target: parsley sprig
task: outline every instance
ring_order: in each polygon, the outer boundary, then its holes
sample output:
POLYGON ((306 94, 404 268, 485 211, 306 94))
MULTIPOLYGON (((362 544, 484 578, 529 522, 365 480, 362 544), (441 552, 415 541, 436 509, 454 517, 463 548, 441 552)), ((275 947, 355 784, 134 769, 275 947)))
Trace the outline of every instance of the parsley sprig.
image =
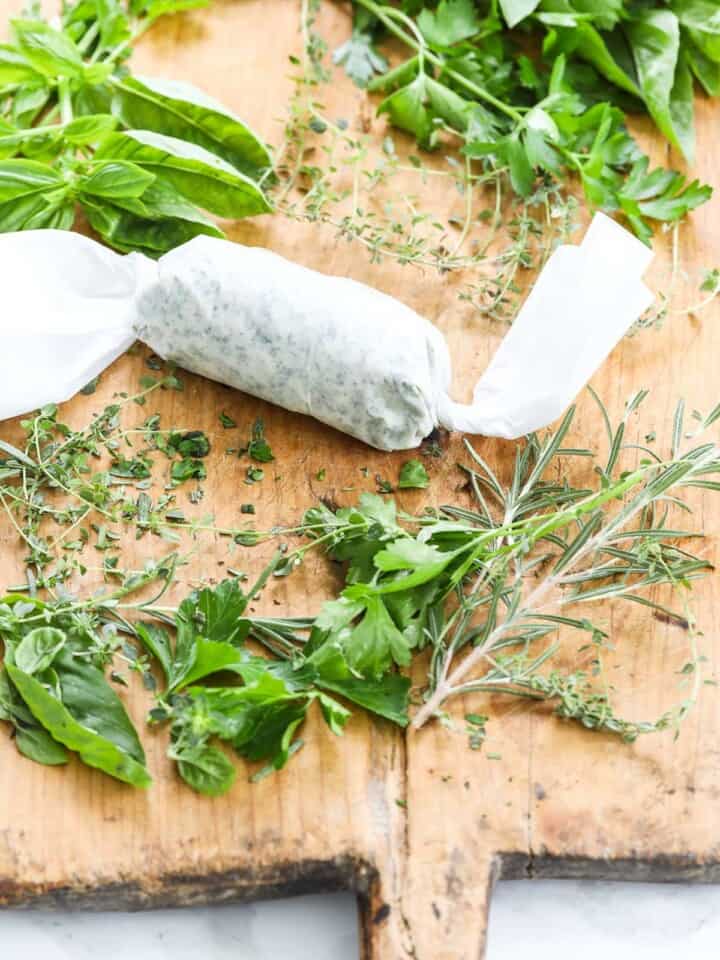
POLYGON ((535 191, 538 178, 552 182, 577 174, 590 206, 623 216, 645 242, 652 236, 652 221, 673 223, 709 199, 712 189, 671 170, 649 169, 649 161, 625 127, 625 112, 647 109, 668 141, 692 159, 694 144, 693 115, 693 75, 714 95, 719 91, 711 25, 694 15, 692 3, 681 2, 636 10, 621 4, 587 6, 551 3, 475 3, 471 0, 443 0, 438 4, 406 2, 399 5, 372 0, 355 0, 355 25, 351 42, 335 55, 358 83, 385 96, 377 108, 397 127, 413 135, 421 146, 431 149, 449 137, 461 139, 463 154, 490 169, 507 168, 514 193, 525 199, 535 191), (384 34, 403 42, 411 55, 390 70, 374 48, 373 41, 384 34), (507 29, 520 23, 542 49, 542 58, 527 56, 507 29))

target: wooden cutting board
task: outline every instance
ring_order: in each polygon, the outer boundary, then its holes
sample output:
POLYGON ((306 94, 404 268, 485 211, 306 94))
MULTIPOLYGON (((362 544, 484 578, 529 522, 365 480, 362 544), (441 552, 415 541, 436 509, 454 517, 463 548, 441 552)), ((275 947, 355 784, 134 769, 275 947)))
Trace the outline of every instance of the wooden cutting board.
MULTIPOLYGON (((242 773, 230 795, 214 801, 197 796, 179 782, 164 755, 165 734, 143 733, 155 784, 148 792, 134 791, 74 763, 64 769, 41 768, 22 759, 7 736, 0 737, 0 901, 5 905, 127 907, 194 904, 344 888, 359 893, 364 956, 373 960, 476 960, 483 955, 490 892, 498 877, 585 877, 642 880, 720 881, 720 694, 708 685, 676 742, 670 734, 645 738, 632 747, 560 722, 545 710, 499 700, 456 703, 457 734, 436 724, 406 736, 357 712, 344 738, 334 738, 315 717, 303 731, 305 746, 283 772, 252 785, 242 773), (470 709, 490 712, 489 744, 482 753, 467 750, 461 715, 470 709)), ((188 375, 184 393, 166 393, 153 404, 169 425, 203 428, 217 440, 202 510, 237 526, 241 501, 255 500, 259 527, 291 522, 321 494, 349 503, 379 475, 393 478, 407 455, 383 455, 317 424, 188 375), (260 414, 277 457, 265 481, 248 492, 242 462, 224 455, 217 417, 225 409, 245 428, 260 414)), ((137 72, 193 81, 246 117, 270 142, 278 143, 290 87, 288 57, 299 50, 298 0, 219 0, 209 10, 165 20, 148 34, 134 58, 137 72)), ((296 226, 278 215, 230 227, 233 239, 266 246, 313 267, 365 281, 397 296, 438 323, 448 337, 456 365, 458 396, 466 396, 505 332, 457 299, 458 279, 389 264, 371 265, 360 248, 337 240, 331 228, 296 226)), ((700 319, 670 316, 662 329, 624 340, 593 382, 615 416, 631 393, 642 386, 653 390, 638 431, 666 434, 676 399, 684 395, 690 408, 708 409, 718 401, 718 312, 707 311, 700 319)), ((682 696, 674 674, 687 658, 683 629, 645 615, 606 609, 617 651, 620 706, 636 717, 655 717, 682 696)), ((296 574, 267 590, 261 608, 276 614, 313 612, 337 584, 326 560, 317 555, 296 574)), ((183 575, 182 590, 199 577, 223 577, 224 562, 256 573, 268 553, 262 547, 229 555, 226 540, 203 539, 183 575)), ((464 457, 459 438, 451 439, 441 460, 429 460, 432 488, 400 497, 407 510, 464 498, 455 464, 464 457)), ((681 232, 684 267, 713 266, 719 238, 717 201, 704 207, 681 232)), ((132 388, 146 369, 140 353, 117 363, 94 396, 77 398, 62 411, 69 422, 82 423, 115 390, 132 388)), ((708 677, 720 655, 720 581, 712 576, 695 591, 708 677)), ((698 177, 718 183, 717 108, 702 100, 698 105, 698 177)), ((0 584, 17 582, 23 553, 4 516, 0 521, 0 584)), ((353 124, 371 115, 360 91, 334 89, 320 92, 353 124)), ((333 45, 348 33, 348 9, 327 4, 321 27, 333 45)), ((601 443, 601 425, 591 405, 582 401, 576 437, 601 443)), ((514 446, 478 438, 480 452, 505 470, 514 446)), ((720 502, 700 502, 696 521, 710 534, 720 529, 720 502)), ((128 694, 130 709, 140 727, 148 703, 142 691, 128 694)), ((139 541, 136 560, 162 552, 157 542, 139 541)), ((20 10, 20 0, 2 0, 2 17, 20 10)), ((17 425, 2 424, 2 437, 17 437, 17 425)), ((655 142, 655 161, 666 160, 665 149, 655 142)))

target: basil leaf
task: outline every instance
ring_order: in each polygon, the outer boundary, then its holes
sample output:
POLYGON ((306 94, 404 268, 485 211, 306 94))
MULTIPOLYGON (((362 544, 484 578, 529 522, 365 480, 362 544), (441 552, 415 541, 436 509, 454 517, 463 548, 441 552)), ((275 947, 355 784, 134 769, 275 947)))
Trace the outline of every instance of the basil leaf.
POLYGON ((113 92, 108 84, 82 84, 72 95, 72 104, 75 117, 94 115, 111 114, 112 106, 113 92))
POLYGON ((575 52, 590 63, 612 83, 639 98, 641 93, 636 82, 616 59, 605 38, 592 24, 582 21, 570 29, 560 27, 557 31, 559 48, 566 52, 575 52))
POLYGON ((0 204, 0 232, 12 232, 27 229, 27 225, 38 218, 44 216, 47 208, 45 198, 42 193, 36 193, 28 196, 12 199, 0 204))
POLYGON ((17 725, 15 729, 15 745, 19 752, 28 759, 41 764, 53 766, 66 764, 69 760, 69 754, 63 745, 57 742, 40 726, 28 726, 17 725))
POLYGON ((41 77, 17 48, 0 43, 0 87, 23 83, 27 81, 41 81, 41 77))
POLYGON ((224 234, 209 218, 177 192, 172 185, 156 178, 147 188, 140 198, 120 197, 114 198, 114 205, 134 214, 139 217, 152 220, 171 219, 183 220, 204 226, 208 234, 220 237, 224 234))
MULTIPOLYGON (((648 110, 661 131, 671 143, 680 149, 689 159, 692 155, 694 142, 691 125, 687 119, 687 111, 684 106, 674 112, 672 104, 680 47, 680 33, 678 19, 670 10, 645 10, 627 24, 626 29, 637 71, 640 88, 648 110), (680 128, 676 127, 676 119, 680 121, 680 128)), ((685 83, 681 79, 681 89, 675 96, 681 100, 685 99, 685 83)))
POLYGON ((57 699, 35 678, 25 673, 13 664, 7 663, 6 668, 15 687, 33 715, 55 740, 79 754, 83 762, 102 771, 119 780, 140 787, 149 786, 151 779, 145 767, 145 760, 141 745, 120 701, 99 670, 85 663, 79 668, 74 663, 72 657, 63 652, 63 661, 58 670, 62 692, 63 702, 57 699))
POLYGON ((682 48, 679 53, 674 82, 670 99, 670 115, 676 137, 684 155, 692 162, 694 158, 695 144, 694 109, 694 84, 689 59, 682 48))
POLYGON ((175 138, 145 131, 133 131, 111 134, 102 141, 95 155, 96 159, 128 160, 139 165, 167 181, 186 199, 219 216, 231 218, 239 218, 271 211, 271 207, 261 190, 253 181, 224 161, 200 147, 175 138))
POLYGON ((65 126, 62 131, 63 138, 71 143, 81 145, 93 143, 116 128, 118 121, 111 115, 102 113, 100 114, 91 114, 76 118, 65 126))
POLYGON ((26 634, 15 649, 14 654, 14 662, 18 668, 28 674, 40 673, 48 668, 67 642, 67 638, 64 632, 56 628, 50 627, 39 627, 26 634))
POLYGON ((271 167, 272 161, 268 148, 248 126, 221 104, 190 84, 144 77, 123 79, 115 84, 114 110, 128 128, 154 131, 195 144, 226 160, 237 170, 254 177, 271 167))
POLYGON ((20 159, 9 159, 0 162, 0 204, 24 196, 45 191, 63 184, 63 178, 49 165, 30 160, 20 159))
POLYGON ((669 4, 670 8, 684 26, 696 29, 705 33, 720 35, 720 9, 717 3, 712 0, 672 0, 669 4))
POLYGON ((122 161, 110 161, 98 165, 89 176, 78 181, 77 187, 81 192, 112 199, 117 198, 137 198, 142 196, 155 179, 153 174, 134 164, 122 161))
POLYGON ((693 74, 709 96, 720 96, 720 63, 713 61, 696 41, 693 31, 684 31, 685 39, 684 50, 693 74))
POLYGON ((34 80, 23 84, 16 92, 12 102, 11 116, 16 125, 30 127, 46 106, 50 98, 50 89, 43 80, 34 80))
POLYGON ((234 784, 236 777, 235 767, 223 752, 217 748, 205 744, 194 748, 190 748, 178 754, 170 753, 177 761, 179 773, 186 783, 198 792, 211 797, 218 797, 228 792, 234 784))
POLYGON ((139 763, 145 764, 145 754, 137 733, 115 689, 109 684, 101 670, 73 656, 69 650, 64 649, 53 664, 59 675, 63 703, 77 721, 112 742, 139 763))
POLYGON ((69 230, 73 226, 75 218, 75 206, 73 202, 67 199, 68 189, 67 185, 60 190, 44 195, 40 198, 43 204, 26 217, 23 227, 24 230, 49 229, 69 230))
POLYGON ((84 65, 81 53, 66 33, 54 29, 40 20, 18 19, 11 21, 13 30, 20 48, 27 60, 35 70, 50 78, 63 77, 77 77, 83 74, 84 65))
POLYGON ((141 251, 152 257, 157 257, 201 234, 220 237, 224 236, 221 231, 198 215, 195 219, 156 216, 146 218, 135 215, 120 207, 121 202, 124 206, 126 201, 119 199, 114 203, 92 203, 88 196, 82 196, 82 205, 90 224, 108 244, 123 252, 141 251))
POLYGON ((54 765, 66 763, 69 758, 64 746, 55 742, 50 736, 36 721, 21 699, 10 680, 6 669, 0 667, 0 720, 6 720, 13 725, 15 737, 15 745, 19 752, 27 758, 46 765, 54 765))

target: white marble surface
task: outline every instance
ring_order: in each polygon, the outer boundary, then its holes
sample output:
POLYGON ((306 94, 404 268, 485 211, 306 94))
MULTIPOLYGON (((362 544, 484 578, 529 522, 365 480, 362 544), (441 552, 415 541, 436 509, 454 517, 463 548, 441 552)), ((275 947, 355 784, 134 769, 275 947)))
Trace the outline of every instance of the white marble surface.
MULTIPOLYGON (((127 914, 59 913, 16 911, 0 912, 0 957, 4 960, 118 960, 261 960, 358 960, 358 942, 355 903, 351 895, 337 894, 243 906, 127 914)), ((488 960, 554 960, 581 955, 583 960, 677 960, 678 955, 691 960, 716 960, 720 953, 720 886, 651 885, 556 881, 500 883, 493 899, 488 960)))

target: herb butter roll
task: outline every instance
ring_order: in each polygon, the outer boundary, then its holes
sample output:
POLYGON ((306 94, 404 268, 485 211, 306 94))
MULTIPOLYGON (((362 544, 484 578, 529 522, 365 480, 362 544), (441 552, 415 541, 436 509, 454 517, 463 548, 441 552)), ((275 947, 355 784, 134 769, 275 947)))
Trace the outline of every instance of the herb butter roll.
POLYGON ((640 279, 651 257, 650 250, 607 217, 597 215, 580 246, 565 245, 554 251, 513 325, 478 384, 471 405, 451 400, 451 363, 445 339, 431 323, 395 299, 350 279, 322 275, 267 251, 201 235, 153 262, 137 252, 123 257, 80 235, 48 230, 0 235, 0 256, 4 285, 11 292, 0 322, 6 368, 0 402, 0 420, 71 396, 138 339, 178 366, 321 421, 384 451, 416 448, 435 427, 512 438, 540 428, 557 418, 627 329, 653 299, 640 279))

